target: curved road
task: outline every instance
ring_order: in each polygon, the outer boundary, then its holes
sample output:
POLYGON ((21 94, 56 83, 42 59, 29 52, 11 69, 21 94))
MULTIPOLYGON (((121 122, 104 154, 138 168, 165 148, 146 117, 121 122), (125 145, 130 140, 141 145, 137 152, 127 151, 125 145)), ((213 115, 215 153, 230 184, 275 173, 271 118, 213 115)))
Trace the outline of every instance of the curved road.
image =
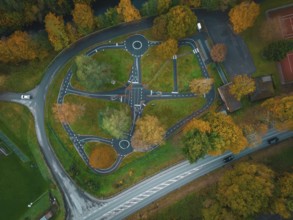
MULTIPOLYGON (((147 19, 136 23, 128 24, 124 24, 96 33, 84 38, 72 45, 57 56, 46 71, 43 79, 37 87, 27 93, 35 97, 31 100, 20 100, 20 93, 6 93, 0 94, 0 100, 17 102, 27 106, 34 115, 37 137, 47 163, 63 193, 67 214, 67 219, 121 219, 137 210, 147 204, 194 179, 203 174, 224 165, 222 159, 226 154, 215 158, 209 157, 194 164, 190 164, 184 162, 163 172, 151 178, 146 180, 113 198, 108 200, 97 200, 79 189, 71 179, 67 175, 55 155, 46 136, 44 119, 45 101, 48 88, 54 77, 63 65, 76 54, 94 44, 108 40, 124 34, 145 29, 150 27, 152 23, 152 19, 147 19)), ((282 140, 293 136, 293 132, 287 132, 279 133, 275 131, 270 131, 264 141, 270 137, 277 136, 282 140)), ((247 154, 259 148, 252 148, 240 154, 247 154)), ((259 146, 261 148, 266 146, 265 143, 259 146)))

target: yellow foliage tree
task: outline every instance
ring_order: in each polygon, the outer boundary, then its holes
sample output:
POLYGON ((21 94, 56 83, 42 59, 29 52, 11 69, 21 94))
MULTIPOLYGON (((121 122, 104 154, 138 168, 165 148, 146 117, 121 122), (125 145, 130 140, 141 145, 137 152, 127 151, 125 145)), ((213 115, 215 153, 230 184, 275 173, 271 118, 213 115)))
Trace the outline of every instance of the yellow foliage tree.
POLYGON ((76 25, 78 29, 79 33, 83 35, 93 31, 94 27, 94 18, 93 11, 89 5, 84 3, 76 3, 74 9, 72 13, 73 17, 73 20, 76 25))
POLYGON ((64 22, 62 16, 57 16, 54 14, 50 12, 50 13, 46 15, 45 20, 45 28, 48 34, 49 40, 56 51, 58 51, 62 49, 67 46, 68 46, 69 42, 69 40, 65 30, 65 27, 64 22))
POLYGON ((256 87, 255 85, 255 81, 251 78, 245 74, 243 75, 238 75, 234 77, 232 83, 229 88, 229 92, 238 100, 239 100, 244 96, 249 94, 255 91, 256 87))
POLYGON ((168 12, 168 11, 170 7, 172 2, 170 1, 172 0, 158 0, 157 3, 157 9, 159 14, 162 14, 168 12))
POLYGON ((183 130, 183 133, 187 133, 189 131, 193 129, 197 129, 201 132, 206 132, 210 133, 211 131, 211 127, 209 123, 209 122, 204 121, 199 119, 193 119, 188 123, 186 124, 183 130))
POLYGON ((117 10, 118 14, 122 15, 124 21, 127 22, 133 21, 135 20, 139 20, 141 17, 139 12, 132 4, 130 0, 120 0, 119 4, 118 5, 117 10))
POLYGON ((200 78, 198 79, 194 79, 190 82, 189 86, 191 90, 192 93, 199 94, 204 94, 208 93, 211 89, 214 82, 214 80, 210 78, 200 78))
POLYGON ((293 130, 293 95, 288 95, 290 96, 278 97, 269 99, 262 103, 262 106, 266 111, 269 116, 268 115, 270 122, 276 123, 275 124, 276 128, 282 130, 289 129, 293 130))
POLYGON ((260 12, 260 6, 253 1, 245 1, 237 5, 231 9, 229 13, 230 21, 232 23, 233 29, 235 33, 239 33, 245 30, 250 27, 252 27, 256 19, 260 12))
POLYGON ((178 50, 178 44, 177 40, 173 39, 168 39, 168 40, 162 43, 156 47, 156 54, 163 60, 172 58, 172 56, 176 54, 178 50))
POLYGON ((147 115, 142 118, 137 120, 134 134, 132 137, 131 142, 133 147, 138 151, 144 151, 148 149, 150 147, 154 145, 160 145, 164 143, 164 136, 166 131, 165 131, 157 117, 147 115))
POLYGON ((188 6, 191 7, 195 8, 200 7, 201 3, 201 0, 181 0, 180 3, 188 6))

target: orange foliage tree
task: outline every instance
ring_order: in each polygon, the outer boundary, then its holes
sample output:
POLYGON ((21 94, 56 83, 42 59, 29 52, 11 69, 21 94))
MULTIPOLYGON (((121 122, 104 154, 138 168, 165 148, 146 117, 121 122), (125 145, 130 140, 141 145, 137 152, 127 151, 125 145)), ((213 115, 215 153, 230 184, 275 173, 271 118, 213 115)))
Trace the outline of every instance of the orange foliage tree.
POLYGON ((147 115, 137 120, 134 134, 132 137, 131 142, 133 147, 138 151, 144 151, 148 149, 150 147, 154 145, 159 145, 163 144, 164 140, 165 131, 157 117, 147 115))
POLYGON ((101 143, 97 144, 96 143, 95 147, 90 154, 89 158, 89 162, 92 167, 94 168, 101 169, 105 169, 110 167, 115 161, 117 157, 117 155, 114 149, 110 146, 103 144, 99 144, 101 143))
POLYGON ((93 11, 89 5, 88 4, 80 3, 76 3, 74 9, 72 13, 73 17, 73 20, 76 25, 78 29, 79 33, 83 35, 93 31, 94 27, 94 18, 93 11))
POLYGON ((172 58, 172 56, 176 54, 178 50, 178 44, 177 40, 173 39, 168 39, 168 40, 162 43, 156 47, 156 54, 163 60, 172 58))
POLYGON ((211 57, 214 62, 223 62, 225 60, 227 53, 227 48, 225 44, 215 44, 212 48, 210 53, 211 57))
POLYGON ((235 33, 239 33, 245 30, 250 27, 252 27, 256 19, 260 12, 260 6, 253 1, 245 1, 237 5, 230 10, 229 15, 231 23, 232 23, 233 29, 235 33))
POLYGON ((67 46, 68 46, 69 42, 69 39, 65 30, 65 27, 64 22, 62 16, 57 16, 54 14, 50 12, 50 13, 46 15, 45 20, 45 28, 48 34, 48 36, 49 40, 56 51, 58 51, 62 49, 67 46))
POLYGON ((83 105, 72 104, 68 103, 59 104, 55 103, 52 108, 52 110, 54 114, 56 120, 59 120, 63 123, 73 123, 75 122, 77 118, 81 117, 84 113, 85 109, 83 105))
POLYGON ((0 61, 5 63, 10 62, 16 63, 35 59, 37 56, 37 47, 30 36, 25 32, 20 31, 16 31, 6 39, 1 40, 0 43, 0 61))
POLYGON ((132 4, 130 0, 120 0, 119 4, 118 5, 117 10, 118 14, 122 15, 124 21, 127 22, 133 21, 135 20, 139 20, 141 17, 139 12, 132 4))
POLYGON ((204 94, 208 93, 211 89, 214 82, 214 80, 210 78, 200 78, 198 79, 194 79, 190 82, 189 86, 190 88, 192 93, 199 94, 204 94))
POLYGON ((153 23, 152 30, 152 35, 155 39, 160 40, 166 40, 168 38, 167 23, 168 25, 167 15, 162 15, 160 16, 155 18, 153 23))
POLYGON ((256 87, 255 85, 255 81, 251 78, 245 74, 243 75, 238 75, 233 78, 233 82, 229 87, 229 92, 238 100, 239 100, 244 96, 249 94, 255 91, 256 87))

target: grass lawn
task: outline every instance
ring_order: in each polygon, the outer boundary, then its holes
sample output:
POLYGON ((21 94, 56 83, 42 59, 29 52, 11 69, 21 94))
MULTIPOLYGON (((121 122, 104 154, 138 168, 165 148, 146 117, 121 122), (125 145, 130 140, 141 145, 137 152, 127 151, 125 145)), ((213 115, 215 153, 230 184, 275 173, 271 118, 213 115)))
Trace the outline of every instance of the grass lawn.
POLYGON ((61 210, 56 219, 64 219, 64 213, 62 197, 56 186, 52 181, 51 175, 45 163, 37 141, 33 119, 31 114, 28 109, 18 104, 0 102, 0 117, 1 131, 7 135, 29 158, 31 161, 23 164, 15 154, 10 154, 8 157, 0 156, 0 193, 1 197, 0 202, 0 208, 2 219, 24 219, 26 216, 35 219, 41 214, 49 208, 49 199, 46 195, 39 200, 28 210, 27 205, 31 202, 35 201, 39 196, 50 189, 59 202, 61 210))
POLYGON ((185 117, 189 115, 193 112, 201 108, 205 103, 205 99, 202 97, 195 97, 191 98, 176 99, 156 100, 152 101, 144 108, 143 115, 152 115, 158 117, 158 118, 165 128, 169 128, 170 127, 185 117))
POLYGON ((267 61, 262 58, 262 51, 263 49, 268 43, 261 39, 260 35, 260 31, 262 23, 264 22, 266 18, 265 14, 266 10, 275 8, 279 6, 284 5, 291 3, 292 3, 292 0, 284 0, 280 1, 270 0, 265 0, 267 1, 263 1, 260 5, 261 6, 261 10, 260 14, 255 23, 253 27, 248 29, 241 34, 250 51, 253 58, 254 63, 256 67, 256 72, 252 75, 255 76, 260 76, 265 75, 272 74, 277 90, 280 86, 280 77, 277 68, 276 63, 267 61))
MULTIPOLYGON (((143 83, 147 85, 148 88, 153 90, 169 92, 173 91, 174 82, 173 81, 173 59, 163 60, 157 57, 155 51, 155 47, 151 47, 143 57, 141 62, 142 76, 143 83)), ((185 46, 181 46, 177 54, 177 70, 178 88, 180 92, 184 92, 189 91, 189 83, 192 79, 201 77, 202 76, 200 68, 197 60, 192 52, 191 47, 185 46)))
POLYGON ((107 111, 107 108, 112 109, 118 109, 127 107, 128 113, 130 118, 131 116, 130 108, 126 104, 122 103, 98 99, 94 99, 80 96, 72 95, 67 95, 64 99, 66 103, 72 103, 84 105, 85 109, 84 114, 80 117, 74 122, 70 124, 70 125, 74 132, 84 135, 95 135, 107 138, 113 137, 109 133, 101 128, 102 124, 102 113, 107 111))
MULTIPOLYGON (((96 91, 108 91, 123 86, 128 80, 132 65, 134 61, 132 56, 126 51, 122 49, 106 49, 103 51, 98 52, 92 57, 97 61, 103 63, 105 63, 111 66, 111 70, 113 74, 113 78, 112 79, 116 81, 115 85, 108 83, 101 87, 96 89, 96 91)), ((75 73, 73 76, 71 82, 72 86, 78 89, 82 90, 86 90, 79 82, 75 73)))
POLYGON ((90 164, 94 167, 100 169, 105 169, 110 167, 113 165, 117 158, 117 154, 115 150, 112 146, 103 143, 95 142, 87 142, 84 147, 86 152, 90 159, 90 164))

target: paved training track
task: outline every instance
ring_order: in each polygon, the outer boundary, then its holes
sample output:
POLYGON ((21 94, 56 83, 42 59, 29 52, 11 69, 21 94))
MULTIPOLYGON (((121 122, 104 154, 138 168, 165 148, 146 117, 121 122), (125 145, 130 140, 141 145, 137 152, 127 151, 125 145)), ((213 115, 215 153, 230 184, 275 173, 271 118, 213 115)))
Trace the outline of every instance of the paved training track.
MULTIPOLYGON (((210 157, 191 165, 184 162, 161 173, 147 180, 146 180, 113 198, 106 200, 99 200, 92 197, 78 188, 72 180, 67 175, 55 155, 46 136, 44 118, 45 101, 48 88, 55 75, 66 62, 76 54, 96 43, 111 39, 123 34, 139 31, 150 27, 152 23, 152 19, 147 19, 136 23, 120 25, 91 35, 77 42, 59 54, 47 69, 41 82, 36 88, 28 92, 35 98, 31 100, 20 100, 20 93, 4 93, 0 94, 0 100, 20 103, 28 107, 34 115, 36 131, 40 146, 47 163, 63 194, 66 208, 67 219, 74 219, 78 220, 85 219, 121 219, 153 201, 185 184, 199 176, 192 173, 199 171, 201 175, 224 165, 221 161, 223 156, 212 158, 210 157), (201 169, 205 170, 203 173, 201 169), (150 185, 151 181, 153 185, 150 185)), ((270 131, 265 139, 274 136, 279 136, 280 140, 293 136, 292 132, 279 133, 275 131, 270 131)), ((254 148, 247 151, 253 150, 258 148, 254 148)))

